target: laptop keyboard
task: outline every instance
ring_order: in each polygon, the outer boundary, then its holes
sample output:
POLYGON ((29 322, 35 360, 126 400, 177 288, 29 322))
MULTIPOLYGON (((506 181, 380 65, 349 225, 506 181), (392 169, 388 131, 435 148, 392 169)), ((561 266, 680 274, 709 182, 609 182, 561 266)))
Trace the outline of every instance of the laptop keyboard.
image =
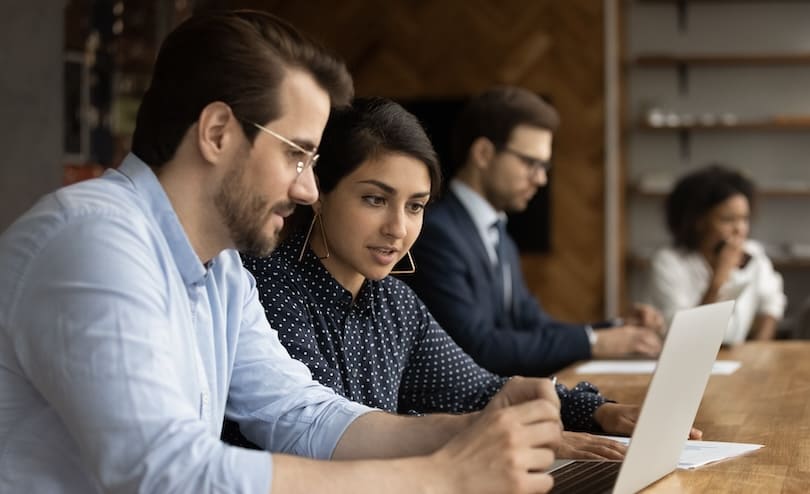
POLYGON ((615 483, 622 463, 618 461, 576 461, 565 465, 551 472, 555 482, 550 494, 574 494, 581 493, 585 494, 610 493, 615 483))

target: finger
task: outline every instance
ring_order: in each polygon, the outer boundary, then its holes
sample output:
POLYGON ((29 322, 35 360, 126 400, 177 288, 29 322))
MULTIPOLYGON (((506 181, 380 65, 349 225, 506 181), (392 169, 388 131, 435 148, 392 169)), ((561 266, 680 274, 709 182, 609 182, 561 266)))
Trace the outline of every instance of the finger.
POLYGON ((623 434, 630 436, 633 432, 637 422, 636 420, 631 420, 626 418, 622 418, 619 422, 618 426, 619 430, 618 433, 623 434))
POLYGON ((597 459, 608 460, 620 460, 624 459, 625 453, 623 452, 609 447, 593 445, 590 445, 587 450, 587 453, 591 455, 597 459))
POLYGON ((521 452, 518 458, 517 464, 519 469, 526 472, 533 471, 543 471, 549 468, 553 463, 556 457, 552 449, 543 447, 544 448, 528 448, 521 452))
POLYGON ((606 444, 600 444, 594 445, 593 452, 607 459, 620 460, 624 458, 627 450, 627 446, 618 442, 609 440, 605 440, 606 444))
POLYGON ((521 433, 521 444, 532 448, 557 447, 561 444, 561 428, 559 424, 549 421, 544 421, 523 426, 521 433))
POLYGON ((519 424, 526 425, 550 422, 559 428, 560 420, 559 409, 550 401, 543 399, 535 399, 511 406, 504 411, 510 415, 510 419, 519 424))
POLYGON ((563 459, 574 459, 578 460, 582 459, 587 460, 602 460, 607 459, 594 452, 589 451, 585 449, 570 447, 563 452, 558 455, 558 458, 563 459))
POLYGON ((540 399, 545 399, 555 404, 559 407, 559 400, 555 388, 549 379, 527 378, 516 376, 511 379, 504 385, 499 394, 506 399, 507 405, 514 405, 533 400, 540 399))
POLYGON ((621 415, 616 421, 615 430, 607 431, 615 434, 620 434, 631 435, 633 431, 636 424, 636 420, 632 417, 629 417, 625 415, 621 415))
POLYGON ((584 459, 619 460, 623 459, 626 452, 626 446, 618 442, 604 439, 597 436, 589 436, 593 439, 580 442, 575 445, 570 443, 567 448, 564 448, 560 454, 560 457, 574 459, 584 459))
POLYGON ((657 335, 647 332, 643 332, 637 342, 637 350, 641 353, 651 356, 655 356, 661 351, 661 342, 657 335))
POLYGON ((550 491, 554 484, 554 481, 550 474, 541 472, 531 472, 526 474, 527 476, 527 492, 536 492, 538 493, 550 491))
POLYGON ((703 436, 703 432, 700 430, 696 428, 692 427, 689 434, 689 439, 696 440, 701 440, 703 436))

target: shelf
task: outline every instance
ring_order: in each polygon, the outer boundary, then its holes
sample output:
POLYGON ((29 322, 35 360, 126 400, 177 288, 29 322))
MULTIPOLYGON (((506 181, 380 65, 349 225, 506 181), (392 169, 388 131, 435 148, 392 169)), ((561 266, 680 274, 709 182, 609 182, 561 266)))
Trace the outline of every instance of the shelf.
POLYGON ((751 131, 785 130, 789 131, 794 130, 810 130, 810 116, 797 116, 795 117, 776 117, 768 119, 756 120, 742 120, 735 123, 726 124, 719 122, 716 124, 705 124, 697 123, 685 125, 666 126, 668 125, 654 126, 646 122, 641 122, 637 124, 637 128, 646 131, 688 131, 692 130, 707 131, 740 131, 744 130, 751 131))
POLYGON ((796 131, 803 132, 810 131, 810 116, 800 115, 784 115, 763 119, 753 120, 743 120, 723 121, 722 117, 715 116, 716 123, 709 124, 697 122, 692 124, 664 125, 652 125, 646 121, 641 121, 636 124, 637 129, 647 132, 678 132, 680 153, 682 159, 688 159, 691 153, 691 132, 696 131, 756 131, 781 131, 796 131))
POLYGON ((723 66, 723 67, 740 66, 810 66, 810 52, 798 52, 794 53, 684 53, 680 54, 672 53, 647 54, 638 56, 625 62, 625 67, 668 68, 676 68, 678 75, 678 86, 681 94, 688 94, 689 84, 689 70, 694 67, 723 66))
POLYGON ((770 53, 710 54, 651 54, 640 56, 630 60, 630 64, 638 66, 655 67, 665 67, 683 65, 810 65, 810 53, 770 53))
MULTIPOLYGON (((802 269, 810 269, 810 257, 772 257, 771 262, 776 270, 802 269)), ((626 263, 629 268, 640 270, 645 270, 649 269, 650 263, 650 259, 646 257, 631 254, 626 257, 626 263)))
MULTIPOLYGON (((768 187, 758 187, 756 194, 758 197, 773 198, 787 197, 806 198, 810 198, 810 184, 806 188, 780 187, 776 186, 768 187)), ((636 185, 628 185, 628 193, 643 197, 665 197, 669 192, 669 188, 647 187, 636 185)))
POLYGON ((679 3, 677 4, 685 3, 702 4, 721 3, 761 3, 765 2, 772 3, 800 3, 808 1, 806 0, 637 0, 641 3, 679 3))
POLYGON ((688 25, 688 9, 691 3, 697 4, 724 3, 728 4, 747 3, 800 3, 807 0, 639 0, 643 3, 663 3, 672 4, 677 7, 677 24, 680 32, 686 32, 688 25))

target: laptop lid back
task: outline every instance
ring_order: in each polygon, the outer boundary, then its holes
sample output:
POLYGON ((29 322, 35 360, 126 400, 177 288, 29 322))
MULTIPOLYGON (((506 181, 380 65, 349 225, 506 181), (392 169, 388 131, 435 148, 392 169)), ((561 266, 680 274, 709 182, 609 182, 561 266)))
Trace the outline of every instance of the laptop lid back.
POLYGON ((687 439, 714 363, 732 314, 734 301, 728 301, 677 311, 668 332, 645 398, 640 413, 627 453, 613 491, 618 494, 634 493, 674 470, 677 466, 681 452, 687 439))

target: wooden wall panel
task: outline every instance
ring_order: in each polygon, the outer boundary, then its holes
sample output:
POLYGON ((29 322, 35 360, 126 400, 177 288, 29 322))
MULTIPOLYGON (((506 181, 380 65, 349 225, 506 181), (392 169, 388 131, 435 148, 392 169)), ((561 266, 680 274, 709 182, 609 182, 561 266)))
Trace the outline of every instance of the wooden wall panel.
POLYGON ((524 268, 529 284, 548 311, 560 319, 581 321, 602 318, 604 264, 603 253, 603 136, 604 114, 603 87, 603 17, 601 0, 498 0, 388 1, 346 0, 339 2, 321 0, 304 2, 266 1, 226 2, 230 6, 249 6, 274 12, 320 40, 347 61, 355 79, 357 94, 386 96, 394 98, 418 98, 473 95, 496 83, 517 84, 550 96, 562 116, 562 124, 555 143, 555 166, 552 193, 552 253, 524 256, 524 268))

